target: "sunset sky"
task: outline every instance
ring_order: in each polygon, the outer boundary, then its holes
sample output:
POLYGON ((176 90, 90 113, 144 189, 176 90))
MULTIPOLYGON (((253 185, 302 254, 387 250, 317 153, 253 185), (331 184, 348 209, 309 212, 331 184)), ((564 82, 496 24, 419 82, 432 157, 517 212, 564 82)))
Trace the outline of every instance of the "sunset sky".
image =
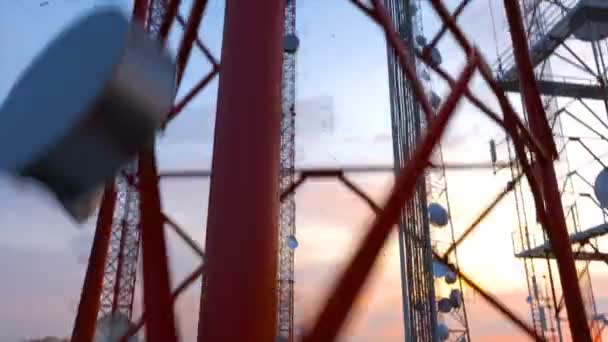
MULTIPOLYGON (((385 42, 379 29, 346 0, 298 0, 297 31, 302 43, 297 58, 297 140, 296 157, 298 166, 392 165, 392 149, 385 42), (334 122, 331 129, 320 129, 322 120, 334 122)), ((47 193, 33 186, 16 184, 4 176, 0 181, 0 225, 4 231, 0 249, 0 342, 51 335, 66 336, 70 334, 94 228, 92 220, 81 226, 74 224, 47 193)), ((297 234, 295 311, 297 330, 304 329, 329 291, 337 270, 345 264, 372 217, 371 211, 338 183, 325 181, 307 183, 297 194, 297 234)), ((63 27, 97 5, 117 5, 129 14, 131 1, 122 0, 51 0, 42 7, 38 1, 0 0, 0 102, 4 99, 13 83, 35 54, 63 27)), ((459 249, 460 264, 463 270, 526 319, 530 320, 524 265, 513 256, 512 234, 518 227, 513 197, 508 196, 459 249)), ((398 247, 393 235, 376 268, 373 281, 359 300, 357 312, 345 332, 343 341, 403 341, 403 328, 398 247)), ((159 139, 159 163, 162 170, 210 168, 217 80, 194 100, 159 139)), ((458 235, 505 186, 510 176, 507 170, 495 175, 490 171, 453 171, 448 173, 451 215, 458 235)), ((488 142, 491 138, 503 139, 499 129, 467 103, 462 103, 443 141, 444 159, 453 162, 490 162, 488 142)), ((208 188, 208 180, 173 180, 161 183, 165 211, 204 245, 208 188)), ((495 45, 488 0, 475 0, 459 21, 490 62, 496 61, 496 50, 505 51, 508 39, 501 2, 493 0, 497 41, 495 45)), ((465 289, 465 300, 473 341, 517 341, 525 339, 518 331, 470 290, 465 289)), ((195 341, 199 288, 193 288, 178 300, 178 313, 183 341, 195 341)), ((216 56, 220 56, 223 1, 210 1, 200 34, 216 56)), ((196 257, 169 232, 173 283, 180 280, 196 266, 196 257)), ((392 182, 391 175, 350 175, 381 204, 392 182)), ((600 263, 591 266, 598 313, 608 311, 608 268, 600 263)), ((567 149, 571 164, 592 182, 600 167, 586 162, 592 159, 579 145, 567 149)), ((200 52, 194 51, 179 94, 189 90, 209 69, 200 52)), ((455 76, 464 64, 464 57, 449 37, 440 44, 445 68, 455 76)), ((582 227, 589 227, 603 222, 599 209, 583 199, 580 204, 582 227)), ((425 2, 423 9, 425 35, 429 36, 438 30, 438 21, 425 2)), ((488 105, 495 106, 496 102, 479 79, 475 78, 472 87, 488 105)), ((592 136, 571 120, 563 120, 565 135, 592 136)), ((608 152, 607 142, 589 139, 588 143, 600 156, 608 152)), ((440 241, 448 241, 447 230, 433 228, 433 236, 440 241)), ((446 95, 446 87, 435 79, 430 86, 439 94, 446 95)), ((174 27, 170 42, 173 51, 182 32, 174 27)), ((560 75, 573 73, 572 68, 559 64, 554 66, 560 75)), ((570 108, 585 120, 590 119, 579 104, 570 108)), ((589 58, 586 45, 572 42, 579 52, 589 58)), ((599 103, 589 103, 604 119, 605 111, 599 103)), ((576 192, 593 192, 583 184, 576 182, 576 192)), ((526 208, 530 225, 534 218, 529 199, 526 208)), ((183 1, 181 13, 187 14, 191 1, 183 1)), ((546 271, 545 262, 538 262, 539 277, 546 271)), ((520 108, 520 98, 512 96, 513 106, 520 108)), ((503 147, 499 152, 499 159, 507 160, 503 147)), ((445 1, 452 9, 459 1, 445 1)), ((141 310, 137 299, 136 317, 141 310)))

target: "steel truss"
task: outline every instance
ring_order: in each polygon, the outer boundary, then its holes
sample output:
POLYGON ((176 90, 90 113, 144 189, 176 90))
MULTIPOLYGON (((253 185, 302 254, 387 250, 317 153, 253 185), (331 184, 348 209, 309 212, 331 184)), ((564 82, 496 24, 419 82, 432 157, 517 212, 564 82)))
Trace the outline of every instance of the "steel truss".
MULTIPOLYGON (((571 179, 582 176, 571 169, 568 154, 572 142, 578 143, 602 165, 602 161, 577 137, 565 137, 562 125, 562 117, 567 116, 598 136, 604 136, 577 115, 573 114, 568 108, 573 103, 579 103, 586 109, 605 127, 605 123, 585 102, 599 99, 608 108, 605 86, 605 69, 603 53, 606 48, 606 39, 589 41, 595 66, 590 66, 584 57, 569 46, 568 37, 580 35, 580 28, 597 21, 599 17, 588 18, 588 6, 592 6, 597 13, 608 9, 602 2, 570 0, 555 2, 522 1, 529 45, 533 56, 532 61, 535 66, 539 89, 543 97, 543 102, 548 114, 561 158, 558 173, 561 184, 560 193, 564 195, 564 212, 574 250, 574 258, 583 262, 577 264, 578 280, 583 293, 586 311, 586 317, 594 333, 594 337, 601 340, 600 331, 600 322, 596 319, 597 315, 588 264, 592 260, 603 260, 602 254, 598 251, 586 252, 582 250, 586 244, 596 250, 594 243, 589 238, 583 241, 576 238, 587 234, 580 225, 578 201, 593 197, 575 195, 575 188, 571 179), (570 77, 556 77, 551 70, 551 63, 557 61, 572 67, 580 73, 591 76, 588 80, 570 77), (576 99, 559 107, 565 96, 576 99), (588 22, 578 20, 574 25, 574 18, 583 15, 588 22)), ((520 217, 520 229, 514 237, 514 248, 517 256, 523 258, 528 277, 529 299, 534 325, 538 333, 563 340, 560 314, 563 307, 563 296, 561 301, 555 287, 551 259, 556 258, 550 247, 540 255, 535 255, 534 251, 550 245, 545 235, 527 222, 521 184, 515 192, 516 204, 523 213, 520 217), (533 258, 545 259, 548 274, 542 276, 547 286, 543 286, 535 270, 540 265, 533 262, 533 258)), ((499 83, 507 91, 518 92, 520 88, 516 77, 513 73, 512 59, 508 52, 500 56, 497 64, 499 83)), ((591 186, 590 182, 582 180, 591 186)))
MULTIPOLYGON (((295 197, 291 195, 281 201, 279 209, 279 256, 278 285, 279 290, 278 317, 278 336, 287 341, 294 341, 294 250, 288 244, 289 239, 295 237, 296 230, 295 223, 296 206, 295 197)), ((280 191, 284 191, 293 184, 295 175, 295 101, 296 56, 294 51, 284 51, 283 55, 282 84, 282 109, 280 155, 280 191)), ((285 8, 284 35, 296 35, 296 0, 287 0, 285 8)))
MULTIPOLYGON (((399 224, 399 244, 401 267, 402 292, 406 341, 436 341, 437 315, 434 288, 433 267, 430 232, 427 211, 426 179, 423 174, 417 181, 415 194, 405 206, 399 224)), ((398 176, 403 166, 411 159, 416 144, 419 140, 425 123, 420 113, 418 104, 407 79, 405 78, 392 46, 388 44, 389 87, 390 91, 393 144, 395 172, 398 176)), ((416 1, 395 1, 387 0, 384 4, 394 26, 398 28, 401 37, 407 46, 410 55, 415 51, 414 37, 416 36, 416 16, 413 12, 418 10, 416 1)))
MULTIPOLYGON (((450 339, 456 341, 471 341, 470 327, 467 312, 467 307, 464 286, 462 279, 458 278, 453 289, 457 289, 460 293, 462 300, 460 308, 454 308, 448 314, 444 314, 439 317, 438 322, 443 321, 448 327, 450 331, 450 339), (451 322, 447 322, 444 316, 447 316, 451 322)), ((445 163, 444 158, 443 149, 440 144, 437 149, 435 158, 438 162, 439 169, 430 174, 429 195, 429 201, 445 205, 447 212, 451 213, 449 188, 447 179, 446 170, 449 166, 445 163)), ((456 236, 452 215, 448 216, 449 234, 450 246, 456 242, 456 236)), ((457 249, 453 249, 451 255, 447 255, 451 264, 460 269, 460 266, 457 249)), ((434 249, 436 253, 440 254, 445 252, 440 244, 444 242, 434 237, 434 249)), ((443 278, 435 279, 436 286, 444 282, 443 278)))
MULTIPOLYGON (((278 228, 279 200, 287 197, 308 178, 317 176, 336 177, 357 193, 364 195, 338 171, 304 173, 279 196, 280 158, 276 152, 280 147, 281 105, 280 100, 282 53, 281 44, 284 31, 284 0, 267 0, 263 9, 257 3, 227 0, 218 103, 205 259, 205 290, 202 294, 199 321, 199 341, 270 341, 276 336, 277 310, 278 228), (242 141, 257 141, 243 145, 242 141)), ((559 252, 556 256, 571 330, 579 332, 574 341, 590 341, 590 335, 563 214, 553 164, 557 151, 534 79, 518 2, 504 0, 530 126, 521 121, 493 76, 491 69, 477 49, 471 45, 456 23, 456 18, 471 1, 462 1, 452 15, 440 0, 430 2, 445 26, 423 51, 411 51, 399 36, 381 0, 370 0, 368 5, 354 0, 350 1, 382 28, 424 117, 428 124, 400 171, 385 203, 380 206, 368 201, 377 214, 347 267, 341 275, 303 341, 332 341, 338 336, 390 233, 403 214, 402 208, 415 194, 430 157, 459 101, 465 98, 508 132, 513 141, 523 174, 529 183, 535 200, 537 215, 551 242, 559 252), (455 78, 432 62, 428 53, 448 30, 466 55, 466 65, 455 78), (437 75, 449 83, 451 90, 437 111, 433 110, 414 68, 416 57, 432 68, 437 75), (500 103, 500 114, 486 107, 467 87, 474 73, 479 73, 500 103), (541 173, 543 177, 536 177, 532 170, 541 173)), ((140 218, 145 312, 135 327, 145 324, 147 341, 173 342, 178 340, 173 304, 176 297, 203 272, 202 264, 172 292, 170 287, 164 226, 168 219, 162 211, 153 149, 139 154, 137 187, 140 193, 140 218)), ((115 202, 105 199, 102 204, 72 341, 91 341, 97 312, 115 202)), ((178 75, 183 74, 207 2, 194 0, 177 57, 178 75)), ((461 269, 448 265, 464 282, 532 339, 541 340, 535 331, 496 298, 471 280, 461 269)), ((177 102, 171 114, 171 119, 218 73, 219 64, 210 56, 213 71, 182 99, 177 102)), ((159 40, 164 43, 177 11, 177 1, 168 1, 159 32, 159 40)), ((443 255, 433 254, 436 259, 448 263, 447 257, 470 233, 493 207, 493 202, 470 226, 443 255)), ((144 19, 150 6, 148 1, 136 1, 135 17, 144 19)), ((115 191, 110 183, 105 197, 110 199, 115 191)), ((181 236, 196 250, 196 245, 182 232, 181 236)))

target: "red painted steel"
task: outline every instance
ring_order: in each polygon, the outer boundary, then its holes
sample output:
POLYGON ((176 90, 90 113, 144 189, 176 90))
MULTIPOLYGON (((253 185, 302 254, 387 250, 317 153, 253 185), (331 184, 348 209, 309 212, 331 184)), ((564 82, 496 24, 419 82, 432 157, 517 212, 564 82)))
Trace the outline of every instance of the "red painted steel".
POLYGON ((109 182, 105 190, 100 209, 97 221, 97 226, 86 272, 80 301, 73 329, 71 340, 73 342, 90 342, 94 338, 101 296, 105 262, 107 257, 112 226, 113 216, 116 200, 116 194, 113 182, 109 182))
MULTIPOLYGON (((186 27, 178 53, 177 52, 176 65, 177 69, 176 76, 178 87, 181 82, 185 68, 189 59, 194 41, 198 38, 198 28, 202 20, 203 14, 207 5, 207 0, 195 0, 192 6, 186 27)), ((200 44, 202 48, 204 45, 200 44)))
POLYGON ((333 341, 338 335, 340 329, 346 320, 348 314, 367 279, 380 252, 390 233, 399 219, 403 205, 413 193, 418 175, 423 173, 434 147, 439 141, 465 88, 470 80, 476 67, 477 57, 474 53, 470 59, 454 89, 437 115, 430 123, 428 132, 420 145, 416 150, 411 160, 407 162, 399 176, 389 198, 382 211, 377 216, 369 229, 368 234, 335 288, 330 295, 326 305, 319 315, 311 332, 304 338, 305 342, 313 342, 333 341))
POLYGON ((277 225, 279 198, 278 188, 281 105, 281 89, 284 0, 269 0, 262 2, 227 0, 226 5, 217 111, 207 227, 205 290, 201 297, 201 309, 197 341, 240 341, 263 342, 274 341, 276 334, 278 239, 277 225))
POLYGON ((135 0, 134 3, 133 12, 132 14, 134 19, 138 20, 143 23, 141 24, 147 25, 148 13, 150 9, 150 1, 148 0, 140 1, 142 0, 135 0))
MULTIPOLYGON (((168 259, 164 226, 165 221, 162 212, 162 208, 154 147, 151 145, 140 152, 138 162, 138 168, 140 199, 143 278, 143 290, 144 307, 147 311, 146 340, 152 342, 175 342, 179 341, 175 320, 168 259)), ((165 3, 165 13, 160 28, 158 38, 164 46, 170 27, 176 15, 179 4, 179 0, 172 0, 165 3)), ((150 8, 150 0, 136 0, 136 5, 141 2, 147 2, 150 8)))
MULTIPOLYGON (((544 156, 550 156, 535 136, 526 126, 516 114, 502 90, 498 85, 487 62, 482 57, 479 61, 479 71, 499 101, 500 107, 503 113, 503 120, 480 101, 467 89, 464 94, 475 106, 497 123, 504 128, 507 133, 513 135, 514 140, 514 144, 521 144, 526 143, 534 152, 544 156)), ((450 15, 444 4, 439 0, 430 0, 434 8, 446 27, 454 37, 457 42, 465 52, 470 52, 473 47, 468 41, 464 33, 458 26, 454 17, 450 15)), ((431 66, 433 70, 437 71, 439 76, 449 83, 452 88, 454 83, 450 78, 449 74, 437 66, 431 64, 428 56, 420 56, 424 61, 431 66)), ((522 154, 517 157, 526 157, 522 154)))
POLYGON ((442 257, 440 259, 446 259, 470 234, 499 203, 513 190, 516 183, 520 181, 524 174, 523 173, 511 180, 506 186, 494 199, 476 218, 461 234, 444 252, 442 257))
POLYGON ((219 63, 207 47, 201 42, 198 32, 208 0, 196 0, 192 5, 191 12, 187 24, 179 14, 176 16, 177 20, 185 29, 176 59, 176 84, 179 89, 182 79, 191 54, 192 46, 195 42, 212 66, 212 70, 195 85, 171 110, 166 121, 165 125, 176 116, 180 113, 183 108, 219 73, 220 66, 219 63))
POLYGON ((168 122, 178 115, 189 102, 204 88, 212 81, 219 71, 219 67, 215 68, 196 84, 177 104, 175 104, 168 116, 167 121, 168 122))
MULTIPOLYGON (((175 289, 172 294, 172 303, 174 304, 177 298, 191 285, 200 277, 202 276, 204 270, 204 266, 205 265, 201 264, 184 279, 175 289)), ((118 342, 128 342, 128 339, 135 335, 138 331, 143 326, 145 322, 147 317, 147 313, 143 312, 140 318, 129 330, 118 342)))
MULTIPOLYGON (((437 44, 444 35, 448 30, 447 25, 443 25, 439 32, 438 32, 427 46, 423 49, 423 53, 427 58, 431 58, 430 53, 433 48, 437 46, 437 44)), ((455 19, 462 13, 465 8, 472 0, 462 0, 459 4, 455 9, 453 13, 450 17, 455 19)))
MULTIPOLYGON (((282 52, 283 0, 269 0, 263 8, 258 4, 232 0, 227 2, 218 106, 207 232, 205 276, 206 281, 199 320, 199 341, 273 341, 276 331, 276 289, 278 189, 281 68, 282 52)), ((498 87, 486 62, 477 53, 457 25, 455 19, 471 1, 463 0, 451 15, 440 0, 430 0, 444 25, 431 41, 435 43, 449 30, 468 56, 468 64, 458 82, 438 66, 431 66, 451 86, 451 93, 436 118, 432 120, 426 139, 419 147, 416 157, 406 167, 397 182, 387 205, 377 217, 364 242, 330 298, 306 341, 327 341, 335 339, 368 275, 376 256, 395 220, 397 212, 407 197, 410 181, 428 165, 428 153, 439 137, 458 100, 464 96, 506 130, 513 139, 517 154, 532 189, 540 220, 560 251, 561 275, 569 316, 576 341, 587 341, 585 312, 579 306, 580 293, 577 281, 570 281, 571 250, 569 245, 559 245, 565 231, 552 162, 555 150, 534 82, 516 1, 505 1, 523 85, 530 118, 530 131, 517 116, 502 91, 498 87), (499 101, 503 117, 486 107, 466 86, 474 70, 479 71, 499 101), (534 163, 530 162, 525 153, 526 146, 535 153, 534 163), (542 177, 532 177, 530 164, 541 171, 542 177)), ((141 327, 145 319, 148 341, 177 341, 173 308, 174 299, 203 272, 202 264, 171 295, 163 224, 166 218, 162 213, 153 150, 142 152, 139 170, 143 232, 144 284, 145 313, 136 326, 141 327)), ((381 26, 413 86, 421 106, 427 117, 435 117, 413 70, 409 66, 414 56, 408 56, 403 44, 379 0, 372 0, 373 7, 367 7, 355 0, 350 0, 381 26)), ((95 306, 96 277, 103 276, 103 266, 94 266, 93 259, 102 261, 104 238, 99 223, 74 331, 73 341, 91 341, 76 333, 94 332, 97 310, 93 319, 85 319, 95 306)), ((201 49, 205 48, 195 35, 207 1, 197 0, 193 5, 178 55, 178 75, 184 71, 194 40, 201 49)), ((532 338, 539 340, 534 331, 502 304, 459 271, 454 270, 485 299, 532 338)), ((173 110, 170 117, 178 113, 219 71, 219 64, 211 58, 213 69, 173 110)), ((281 197, 293 191, 309 177, 341 177, 341 172, 304 173, 281 197)), ((145 18, 150 6, 148 1, 135 1, 134 17, 145 18)), ((167 20, 175 17, 184 24, 175 10, 165 14, 167 20)), ((102 211, 112 202, 103 197, 102 211)), ((424 51, 417 56, 428 62, 424 51)), ((172 24, 166 20, 163 29, 172 24)))
MULTIPOLYGON (((543 225, 555 253, 567 311, 570 327, 574 341, 592 341, 587 321, 587 317, 581 293, 562 206, 561 197, 552 158, 540 158, 536 161, 539 173, 538 179, 544 199, 546 214, 543 225)), ((514 55, 519 72, 520 85, 528 115, 530 128, 540 136, 546 146, 550 146, 553 155, 558 156, 549 123, 544 110, 539 91, 536 84, 533 67, 530 58, 525 31, 518 2, 516 1, 505 0, 504 4, 509 24, 514 55)))
POLYGON ((180 0, 163 0, 162 2, 164 6, 164 16, 160 25, 158 34, 161 42, 164 46, 174 20, 177 14, 179 8, 180 0))
POLYGON ((444 259, 434 252, 434 257, 438 260, 442 260, 448 268, 452 270, 460 278, 472 289, 483 298, 486 302, 492 306, 503 315, 510 320, 520 329, 528 335, 533 341, 543 342, 545 339, 537 335, 534 328, 526 323, 492 295, 477 284, 459 269, 456 268, 451 265, 444 259))
POLYGON ((150 342, 174 342, 178 340, 174 314, 170 285, 170 277, 164 227, 164 218, 161 212, 161 206, 155 158, 153 146, 139 153, 139 183, 142 232, 141 230, 144 298, 144 306, 148 312, 146 328, 146 340, 150 342))
MULTIPOLYGON (((103 292, 103 280, 105 273, 105 266, 109 248, 112 231, 114 213, 117 197, 114 181, 113 179, 106 186, 98 215, 96 231, 86 272, 79 306, 73 329, 71 341, 78 342, 88 342, 92 341, 94 337, 100 306, 101 297, 103 292)), ((144 23, 149 6, 148 1, 136 1, 133 8, 133 17, 144 23)), ((114 290, 113 306, 112 312, 118 304, 117 292, 119 292, 120 276, 123 267, 118 267, 116 278, 116 286, 114 290)), ((123 254, 122 247, 119 254, 123 254)), ((121 244, 124 237, 124 234, 121 238, 121 244)))
MULTIPOLYGON (((192 13, 187 24, 182 15, 178 14, 176 17, 176 19, 181 26, 185 29, 184 35, 186 35, 188 30, 196 24, 200 25, 200 21, 201 21, 206 9, 206 3, 204 4, 201 3, 200 6, 193 6, 198 4, 193 4, 192 11, 200 11, 201 20, 194 20, 192 16, 195 13, 192 13)), ((219 62, 214 56, 210 49, 204 44, 199 35, 194 37, 194 42, 195 44, 205 56, 212 65, 213 67, 217 67, 219 64, 219 62)), ((187 40, 183 39, 181 44, 185 44, 187 40)), ((180 63, 176 61, 180 59, 179 58, 178 56, 175 63, 180 63)), ((187 65, 187 59, 183 62, 187 65)))

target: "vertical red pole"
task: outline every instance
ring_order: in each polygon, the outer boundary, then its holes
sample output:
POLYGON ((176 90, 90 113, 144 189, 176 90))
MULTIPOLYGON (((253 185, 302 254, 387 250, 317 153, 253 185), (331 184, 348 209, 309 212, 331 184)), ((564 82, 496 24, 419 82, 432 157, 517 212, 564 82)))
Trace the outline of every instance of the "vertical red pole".
POLYGON ((132 15, 134 19, 139 20, 142 24, 147 26, 147 22, 146 22, 149 10, 150 4, 150 0, 134 0, 133 15, 132 15))
POLYGON ((89 261, 85 277, 77 314, 74 325, 71 340, 73 342, 90 342, 94 338, 102 288, 105 267, 105 263, 108 252, 114 210, 116 199, 116 194, 113 180, 106 187, 98 216, 97 225, 93 243, 90 254, 89 261))
POLYGON ((171 297, 170 278, 164 226, 164 219, 162 215, 157 171, 153 147, 151 146, 142 151, 139 156, 138 171, 138 186, 140 193, 141 227, 144 308, 147 312, 146 333, 146 341, 153 342, 174 342, 178 340, 173 309, 173 302, 171 297))
MULTIPOLYGON (((147 313, 146 334, 146 340, 152 342, 176 342, 178 337, 173 309, 173 302, 171 296, 170 277, 162 211, 154 146, 150 145, 143 148, 139 155, 138 162, 138 188, 140 195, 142 260, 143 276, 143 291, 144 307, 147 313)), ((138 20, 146 25, 150 23, 146 21, 150 7, 150 0, 136 0, 134 4, 133 20, 138 20)))
MULTIPOLYGON (((539 175, 538 179, 541 185, 545 202, 546 222, 542 222, 546 231, 556 257, 567 310, 570 327, 574 341, 591 341, 591 336, 587 322, 587 318, 581 293, 564 215, 559 188, 552 160, 548 158, 539 158, 536 162, 538 166, 539 175)), ((519 71, 521 91, 523 95, 531 130, 539 136, 545 145, 555 152, 555 146, 548 121, 546 117, 534 75, 534 70, 530 58, 526 36, 518 1, 504 0, 504 4, 509 23, 516 64, 519 71)))
POLYGON ((282 41, 284 10, 284 0, 249 1, 227 0, 226 4, 216 124, 207 226, 205 287, 201 300, 198 341, 211 342, 236 341, 265 342, 274 341, 276 334, 278 238, 278 215, 279 195, 278 190, 281 105, 282 41))

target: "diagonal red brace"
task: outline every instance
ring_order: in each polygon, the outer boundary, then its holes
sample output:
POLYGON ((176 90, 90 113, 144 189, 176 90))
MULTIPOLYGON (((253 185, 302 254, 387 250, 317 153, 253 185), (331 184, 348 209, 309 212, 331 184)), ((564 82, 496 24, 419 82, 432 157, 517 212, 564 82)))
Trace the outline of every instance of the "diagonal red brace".
POLYGON ((388 200, 381 213, 377 215, 365 238, 348 267, 339 279, 337 285, 331 293, 326 305, 318 316, 312 331, 302 340, 306 342, 329 342, 335 339, 346 320, 350 310, 368 278, 370 274, 376 259, 401 213, 402 209, 408 198, 412 196, 418 176, 422 173, 434 148, 439 141, 466 87, 472 76, 477 64, 477 54, 472 53, 466 66, 454 89, 437 114, 436 118, 432 119, 426 137, 416 150, 411 160, 407 163, 398 177, 388 200))
MULTIPOLYGON (((541 222, 548 236, 556 257, 568 315, 570 327, 574 341, 592 341, 587 321, 587 317, 578 280, 563 210, 562 203, 552 159, 544 158, 538 158, 537 162, 538 166, 539 177, 535 179, 539 184, 544 197, 544 208, 536 208, 542 215, 541 222)), ((550 126, 546 117, 534 74, 534 70, 530 58, 525 30, 518 1, 505 0, 504 4, 509 24, 515 59, 519 74, 520 85, 529 119, 529 124, 532 131, 538 134, 542 143, 551 148, 554 158, 557 154, 550 126)))

